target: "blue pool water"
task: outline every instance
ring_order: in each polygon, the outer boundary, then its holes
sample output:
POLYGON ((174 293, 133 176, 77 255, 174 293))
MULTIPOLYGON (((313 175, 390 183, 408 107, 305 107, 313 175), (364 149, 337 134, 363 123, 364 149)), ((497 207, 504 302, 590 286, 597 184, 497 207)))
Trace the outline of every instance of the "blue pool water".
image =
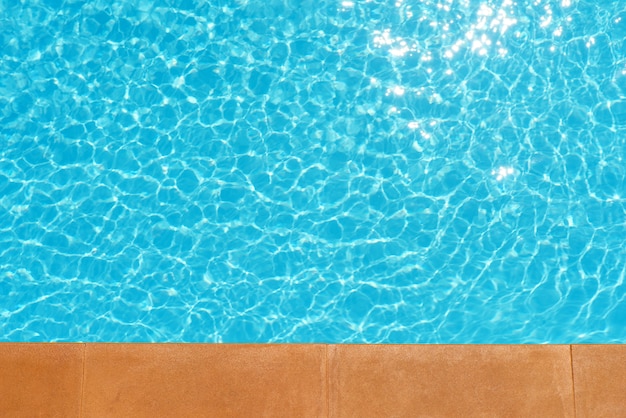
POLYGON ((626 2, 577 0, 496 1, 456 0, 211 0, 152 1, 2 0, 0 4, 0 341, 106 341, 440 343, 541 343, 624 342, 626 331, 626 2))

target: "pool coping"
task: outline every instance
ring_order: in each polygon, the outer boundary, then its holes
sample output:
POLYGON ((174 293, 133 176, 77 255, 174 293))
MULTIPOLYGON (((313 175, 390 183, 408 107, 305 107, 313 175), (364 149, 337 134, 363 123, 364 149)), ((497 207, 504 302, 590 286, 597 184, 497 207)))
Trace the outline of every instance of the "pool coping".
POLYGON ((626 345, 350 345, 318 344, 189 344, 61 343, 0 343, 0 411, 9 416, 53 416, 76 417, 127 416, 139 417, 168 416, 376 417, 383 416, 527 416, 592 417, 620 415, 626 408, 626 345))

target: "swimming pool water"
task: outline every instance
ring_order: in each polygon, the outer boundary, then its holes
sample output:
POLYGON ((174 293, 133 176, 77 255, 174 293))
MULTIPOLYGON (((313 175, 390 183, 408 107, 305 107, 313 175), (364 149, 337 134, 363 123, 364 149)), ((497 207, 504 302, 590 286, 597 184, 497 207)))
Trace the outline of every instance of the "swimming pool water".
POLYGON ((597 1, 353 0, 103 1, 47 0, 22 2, 0 1, 0 341, 106 341, 454 343, 538 343, 623 342, 626 338, 626 3, 597 1))

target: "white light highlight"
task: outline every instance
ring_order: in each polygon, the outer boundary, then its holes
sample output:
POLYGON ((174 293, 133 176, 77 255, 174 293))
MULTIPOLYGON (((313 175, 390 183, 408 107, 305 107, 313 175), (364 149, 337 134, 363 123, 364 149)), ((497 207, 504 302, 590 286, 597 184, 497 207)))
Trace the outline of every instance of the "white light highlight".
POLYGON ((492 170, 491 175, 492 175, 496 176, 496 180, 498 181, 502 181, 503 180, 507 177, 511 176, 515 174, 515 170, 513 167, 501 166, 498 169, 494 170, 492 170))

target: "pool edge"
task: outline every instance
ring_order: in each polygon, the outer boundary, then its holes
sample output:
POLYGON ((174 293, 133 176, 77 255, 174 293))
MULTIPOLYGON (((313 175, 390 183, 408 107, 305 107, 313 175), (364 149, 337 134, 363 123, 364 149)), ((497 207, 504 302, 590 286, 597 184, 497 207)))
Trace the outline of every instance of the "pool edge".
POLYGON ((626 384, 626 345, 345 345, 323 344, 236 344, 0 343, 0 411, 11 416, 63 416, 67 417, 122 416, 273 416, 339 417, 350 416, 405 416, 412 414, 447 416, 555 416, 576 417, 617 415, 626 408, 626 398, 622 389, 626 384))

